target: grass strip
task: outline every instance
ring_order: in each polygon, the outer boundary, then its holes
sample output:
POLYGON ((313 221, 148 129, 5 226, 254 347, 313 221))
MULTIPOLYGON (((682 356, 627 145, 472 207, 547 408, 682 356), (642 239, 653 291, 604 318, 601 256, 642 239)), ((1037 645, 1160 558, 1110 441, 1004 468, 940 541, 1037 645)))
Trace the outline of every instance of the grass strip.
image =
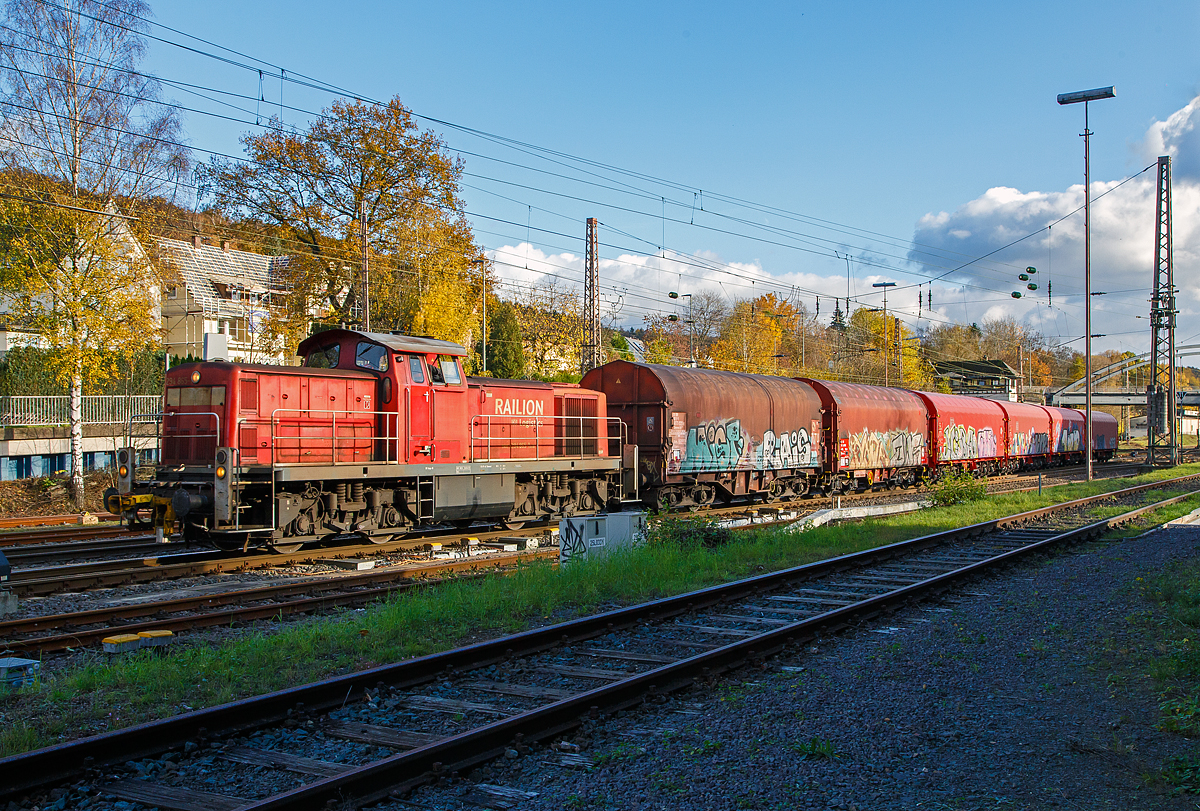
POLYGON ((251 631, 217 644, 179 644, 161 656, 145 651, 113 660, 91 652, 32 686, 0 695, 0 757, 56 743, 433 652, 594 612, 680 593, 765 572, 817 561, 1090 495, 1200 471, 1200 463, 1134 477, 1060 486, 1039 497, 1035 492, 998 495, 972 503, 816 528, 797 535, 772 526, 739 532, 727 543, 711 547, 676 531, 652 534, 651 543, 635 551, 560 569, 544 563, 520 567, 514 574, 451 583, 437 588, 404 593, 371 607, 291 622, 276 632, 251 631))
MULTIPOLYGON (((1151 609, 1135 618, 1145 636, 1145 647, 1150 653, 1145 671, 1152 681, 1159 698, 1160 716, 1158 728, 1192 739, 1200 736, 1200 559, 1194 557, 1174 562, 1158 575, 1144 580, 1139 577, 1134 584, 1146 599, 1151 609)), ((1200 794, 1200 750, 1193 741, 1188 753, 1169 758, 1156 776, 1179 794, 1200 794)))

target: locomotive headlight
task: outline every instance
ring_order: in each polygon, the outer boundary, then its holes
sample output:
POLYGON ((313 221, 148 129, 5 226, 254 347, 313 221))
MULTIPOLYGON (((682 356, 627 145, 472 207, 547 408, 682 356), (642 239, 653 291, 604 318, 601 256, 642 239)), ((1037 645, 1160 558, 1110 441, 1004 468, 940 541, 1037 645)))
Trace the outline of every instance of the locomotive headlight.
POLYGON ((216 475, 218 479, 224 479, 227 472, 225 466, 218 466, 216 469, 216 475))
POLYGON ((195 370, 191 375, 190 379, 193 384, 199 383, 201 375, 199 370, 195 370))
POLYGON ((124 478, 127 477, 129 472, 129 468, 125 465, 121 465, 118 470, 120 478, 124 478))

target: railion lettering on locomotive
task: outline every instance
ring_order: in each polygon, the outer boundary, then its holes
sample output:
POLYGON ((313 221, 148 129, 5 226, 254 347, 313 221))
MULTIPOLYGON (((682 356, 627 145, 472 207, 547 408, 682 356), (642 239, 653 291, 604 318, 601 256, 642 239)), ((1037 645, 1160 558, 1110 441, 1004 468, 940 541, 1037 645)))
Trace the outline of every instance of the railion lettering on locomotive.
POLYGON ((495 401, 495 415, 525 416, 544 416, 544 402, 536 399, 498 398, 495 401))

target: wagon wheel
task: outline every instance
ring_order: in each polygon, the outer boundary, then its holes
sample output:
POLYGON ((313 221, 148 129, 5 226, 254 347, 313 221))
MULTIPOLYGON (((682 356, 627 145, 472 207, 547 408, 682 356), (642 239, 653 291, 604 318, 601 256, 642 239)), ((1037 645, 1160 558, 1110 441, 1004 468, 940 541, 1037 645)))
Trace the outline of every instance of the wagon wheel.
POLYGON ((269 545, 270 552, 271 551, 278 554, 291 554, 300 550, 303 545, 302 541, 294 543, 278 543, 269 545))
POLYGON ((503 527, 510 531, 517 531, 523 529, 526 523, 525 521, 503 521, 500 522, 503 527))

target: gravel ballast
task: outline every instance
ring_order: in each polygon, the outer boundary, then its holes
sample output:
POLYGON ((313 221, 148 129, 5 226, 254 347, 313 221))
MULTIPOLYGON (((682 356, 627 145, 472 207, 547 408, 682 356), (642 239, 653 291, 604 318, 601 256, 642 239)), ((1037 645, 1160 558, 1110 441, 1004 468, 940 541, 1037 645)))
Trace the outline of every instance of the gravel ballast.
POLYGON ((1176 525, 1127 541, 1094 544, 983 579, 939 603, 925 604, 785 656, 764 672, 743 669, 725 679, 602 722, 568 737, 592 767, 543 746, 475 770, 469 779, 418 789, 401 808, 474 808, 492 785, 534 793, 513 806, 523 809, 809 809, 1195 809, 1198 797, 1174 795, 1158 776, 1166 759, 1196 751, 1187 738, 1159 731, 1156 686, 1144 675, 1148 644, 1141 630, 1150 609, 1137 580, 1157 575, 1170 561, 1194 556, 1200 548, 1200 528, 1176 525))

